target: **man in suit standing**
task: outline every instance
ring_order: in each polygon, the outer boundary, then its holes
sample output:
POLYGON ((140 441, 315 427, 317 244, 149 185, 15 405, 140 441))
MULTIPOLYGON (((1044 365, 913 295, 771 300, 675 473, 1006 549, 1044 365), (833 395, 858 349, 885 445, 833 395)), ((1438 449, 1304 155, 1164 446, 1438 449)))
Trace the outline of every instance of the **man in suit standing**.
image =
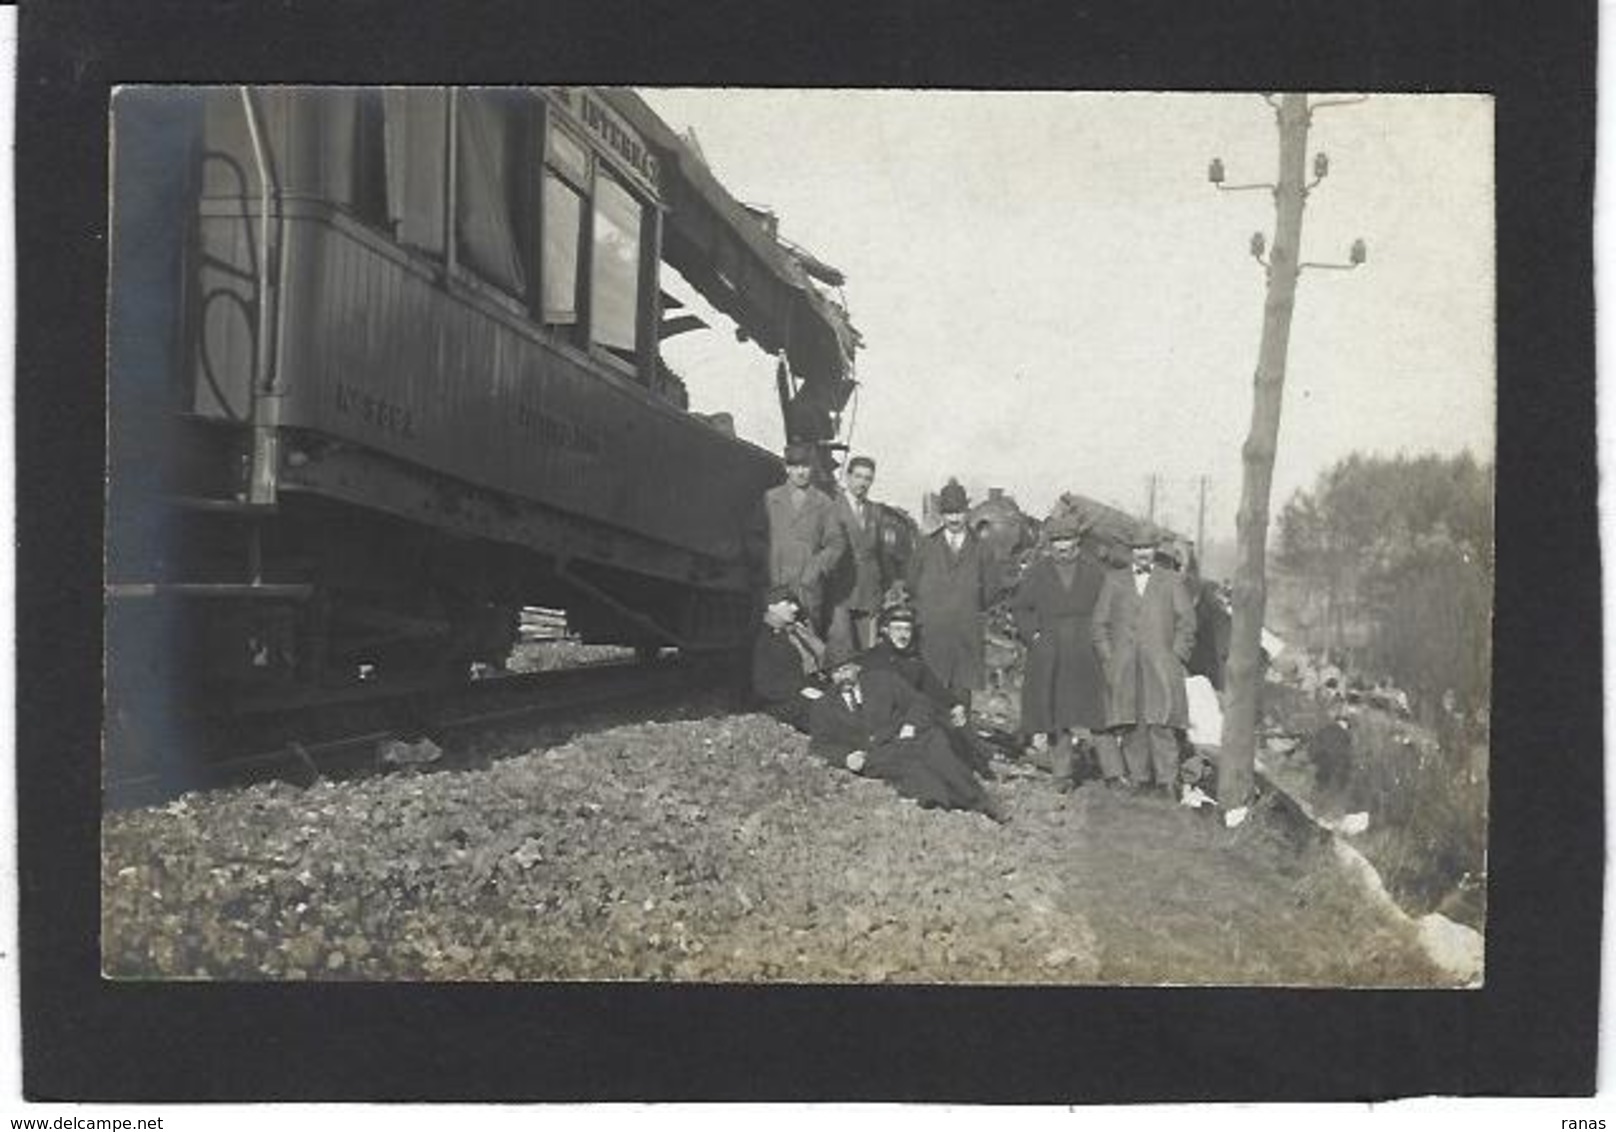
POLYGON ((944 526, 920 541, 910 565, 908 583, 919 621, 921 656, 954 695, 968 707, 973 692, 984 684, 986 611, 998 594, 1000 573, 991 551, 967 526, 968 497, 962 486, 952 478, 939 494, 938 503, 944 526))
POLYGON ((819 635, 825 630, 824 588, 826 580, 846 553, 846 536, 831 497, 812 483, 813 446, 794 442, 785 448, 786 482, 766 491, 764 500, 769 542, 768 557, 770 585, 790 586, 801 598, 808 623, 819 635))
POLYGON ((1156 547, 1154 540, 1136 539, 1129 567, 1108 574, 1093 612, 1093 639, 1107 683, 1106 725, 1121 739, 1120 758, 1113 743, 1101 743, 1102 772, 1111 786, 1128 782, 1142 787, 1153 780, 1156 788, 1170 795, 1177 780, 1178 746, 1176 732, 1189 726, 1184 669, 1193 649, 1196 617, 1189 595, 1176 572, 1155 567, 1156 547))
POLYGON ((875 463, 869 456, 856 456, 847 464, 846 489, 835 501, 836 515, 842 526, 849 551, 841 560, 830 579, 832 610, 826 644, 851 651, 868 649, 874 645, 876 637, 876 614, 880 606, 884 583, 879 553, 881 539, 879 509, 867 498, 875 475, 875 463))

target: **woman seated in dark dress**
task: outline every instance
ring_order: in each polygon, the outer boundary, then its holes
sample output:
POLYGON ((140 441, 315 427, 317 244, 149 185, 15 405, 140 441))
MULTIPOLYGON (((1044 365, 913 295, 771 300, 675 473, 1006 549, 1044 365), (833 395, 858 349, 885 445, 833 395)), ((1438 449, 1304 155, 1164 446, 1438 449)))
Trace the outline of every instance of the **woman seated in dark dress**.
POLYGON ((809 712, 810 750, 834 765, 887 781, 899 794, 916 800, 923 807, 978 811, 999 822, 1006 820, 1000 807, 954 750, 943 731, 934 725, 931 704, 894 671, 878 669, 864 671, 849 653, 828 658, 834 686, 814 702, 809 712))
POLYGON ((970 733, 968 711, 963 699, 949 690, 921 656, 915 645, 916 616, 912 609, 903 605, 891 605, 880 614, 880 640, 860 657, 860 665, 867 671, 878 669, 895 673, 927 701, 932 710, 934 721, 943 731, 957 755, 979 775, 992 777, 988 750, 970 733))

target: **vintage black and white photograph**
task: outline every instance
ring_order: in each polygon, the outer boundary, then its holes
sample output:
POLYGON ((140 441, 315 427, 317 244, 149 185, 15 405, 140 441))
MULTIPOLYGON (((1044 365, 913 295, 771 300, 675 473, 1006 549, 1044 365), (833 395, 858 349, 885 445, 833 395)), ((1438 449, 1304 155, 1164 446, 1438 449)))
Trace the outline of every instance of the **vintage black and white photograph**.
POLYGON ((1169 986, 1474 989, 1486 984, 1496 396, 1493 99, 1485 94, 475 86, 125 86, 110 97, 105 714, 101 771, 101 973, 110 980, 1169 986))

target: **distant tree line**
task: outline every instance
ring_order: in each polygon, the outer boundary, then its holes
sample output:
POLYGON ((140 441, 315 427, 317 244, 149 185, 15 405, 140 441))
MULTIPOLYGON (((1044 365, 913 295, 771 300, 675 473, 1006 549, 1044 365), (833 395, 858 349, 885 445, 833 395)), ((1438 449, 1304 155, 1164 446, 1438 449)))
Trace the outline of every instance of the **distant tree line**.
POLYGON ((1279 516, 1277 567, 1288 583, 1290 611, 1309 644, 1326 648, 1369 679, 1387 675, 1430 710, 1452 689, 1462 711, 1484 707, 1489 701, 1494 561, 1494 465, 1478 463, 1468 452, 1455 456, 1383 457, 1352 454, 1321 474, 1313 490, 1296 492, 1279 516))

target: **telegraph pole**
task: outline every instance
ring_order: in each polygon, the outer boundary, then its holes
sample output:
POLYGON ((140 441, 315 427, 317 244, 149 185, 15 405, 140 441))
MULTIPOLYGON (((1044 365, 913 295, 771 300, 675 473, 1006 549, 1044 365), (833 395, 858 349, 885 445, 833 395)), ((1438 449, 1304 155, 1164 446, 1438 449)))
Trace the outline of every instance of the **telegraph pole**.
POLYGON ((1147 518, 1153 525, 1156 517, 1157 482, 1159 476, 1155 473, 1151 473, 1147 480, 1147 518))
POLYGON ((1206 497, 1208 477, 1204 474, 1199 477, 1199 494, 1197 518, 1196 554, 1204 569, 1205 549, 1205 523, 1206 497))
POLYGON ((1328 158, 1322 153, 1315 156, 1313 182, 1307 182, 1306 146, 1312 113, 1322 107, 1364 100, 1360 98, 1321 101, 1310 108, 1306 94, 1290 93, 1267 99, 1277 110, 1279 141, 1278 183, 1273 185, 1225 186, 1222 162, 1214 158, 1208 177, 1219 189, 1270 188, 1277 204, 1272 253, 1265 261, 1262 232, 1252 237, 1251 254, 1267 268, 1267 290, 1250 428, 1243 450, 1243 485, 1237 520, 1237 550, 1230 649, 1226 670, 1226 693, 1218 781, 1218 797, 1227 810, 1237 810, 1248 802, 1253 791, 1259 697, 1262 680, 1261 637, 1266 608, 1266 547, 1272 479, 1280 425, 1289 338, 1298 279, 1303 266, 1350 269, 1362 264, 1366 258, 1362 240, 1353 243, 1349 264, 1303 264, 1298 260, 1306 196, 1328 173, 1328 158))

